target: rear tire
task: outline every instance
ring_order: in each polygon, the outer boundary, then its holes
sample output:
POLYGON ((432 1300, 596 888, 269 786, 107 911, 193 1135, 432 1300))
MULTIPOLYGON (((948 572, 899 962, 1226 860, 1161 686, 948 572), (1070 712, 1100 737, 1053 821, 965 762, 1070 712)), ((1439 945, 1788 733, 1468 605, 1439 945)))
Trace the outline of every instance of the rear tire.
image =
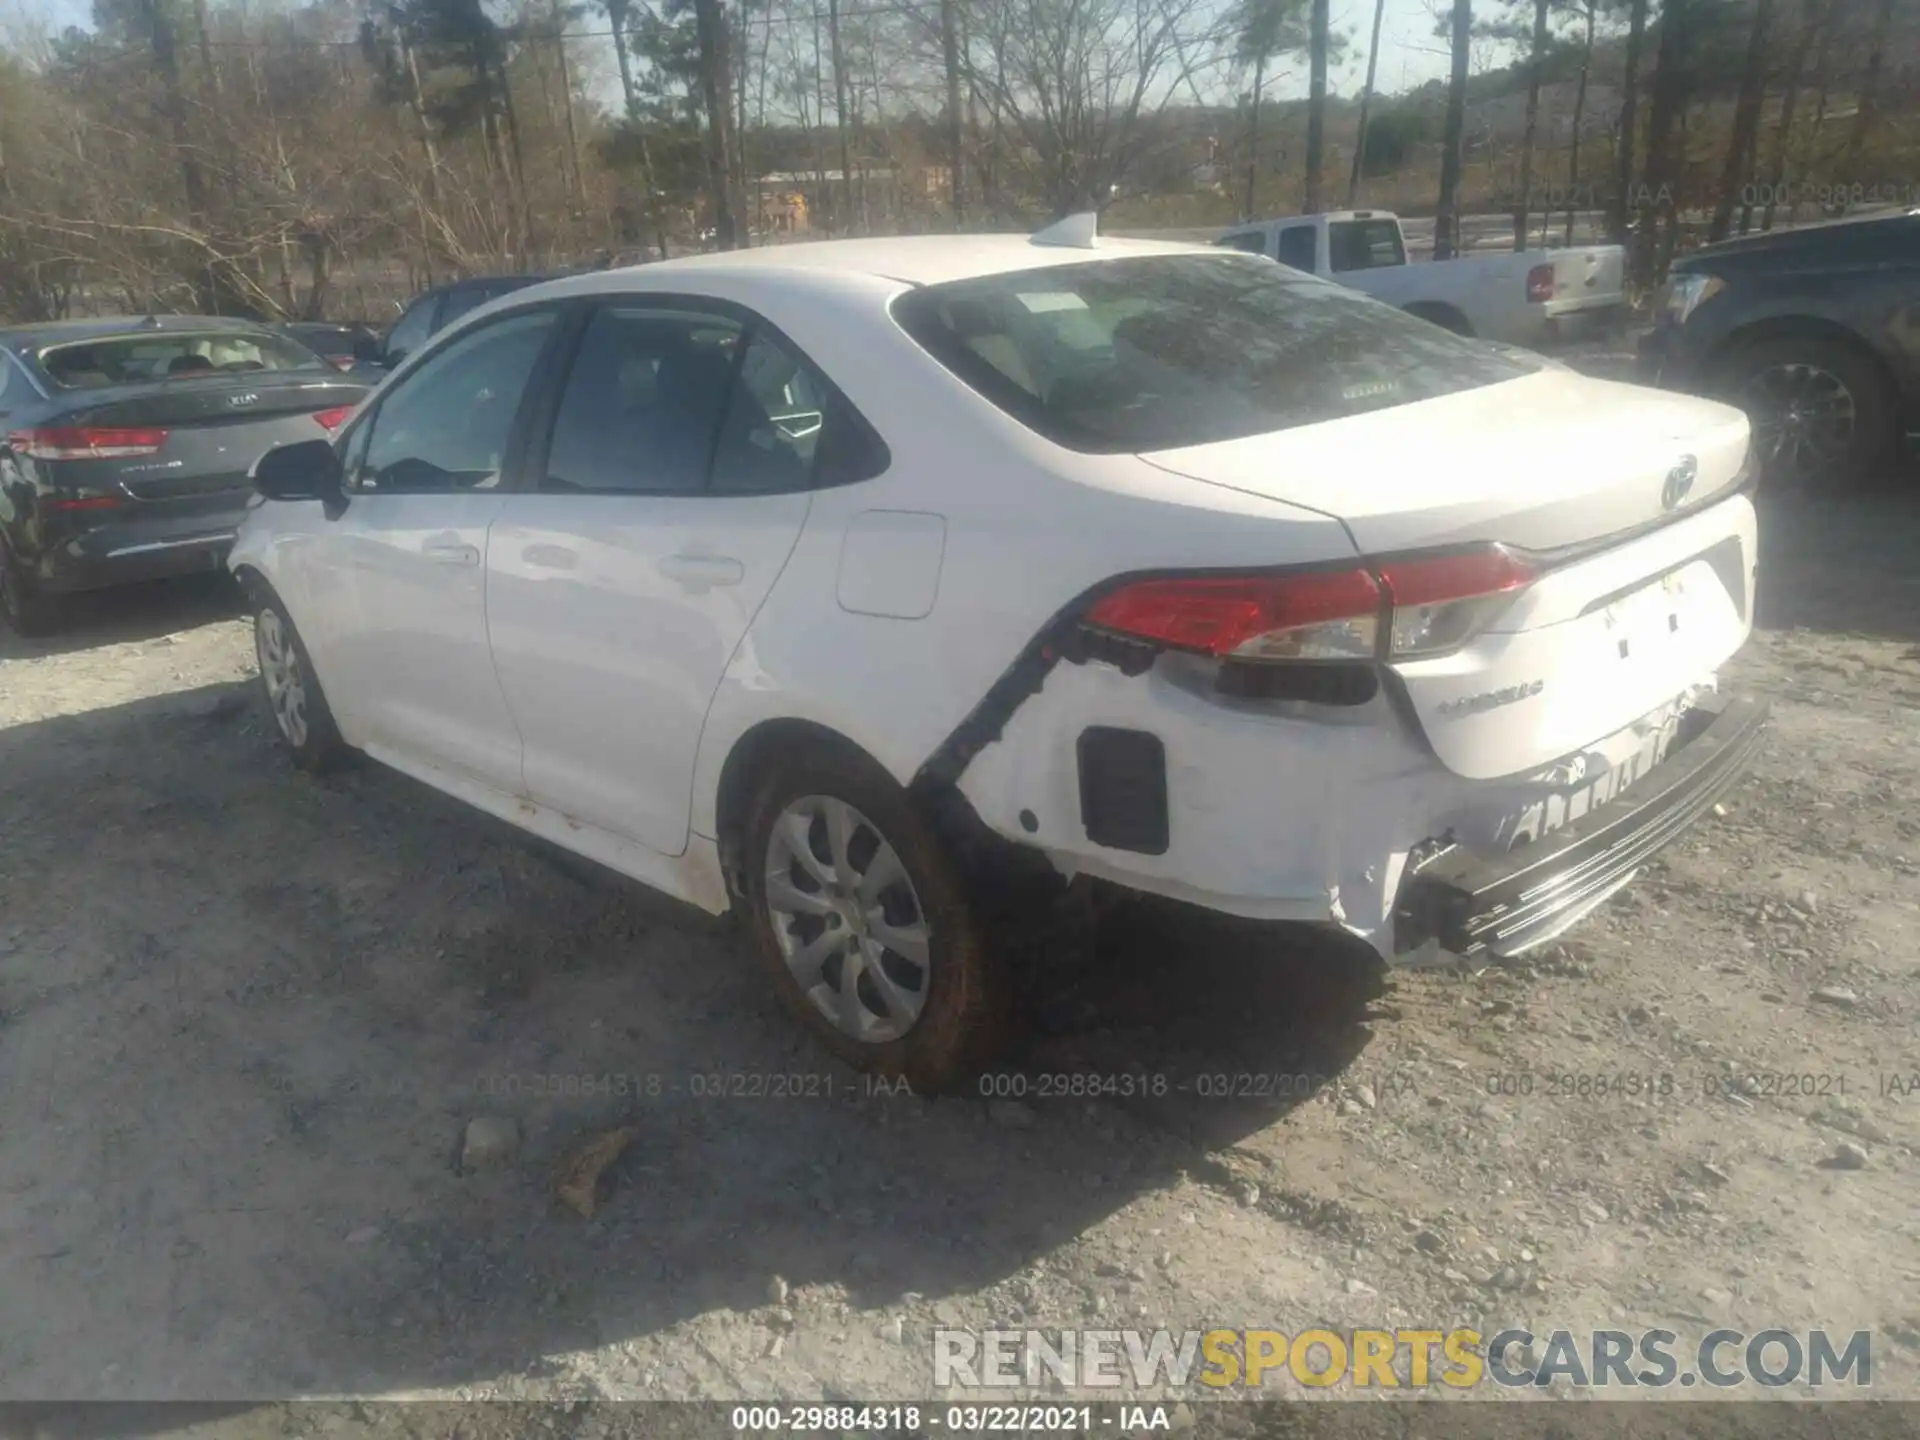
POLYGON ((37 638, 52 634, 58 627, 64 615, 59 598, 41 592, 32 579, 17 563, 4 541, 0 541, 0 617, 19 635, 25 638, 37 638))
POLYGON ((1754 455, 1769 486, 1803 487, 1821 483, 1850 485, 1872 477, 1889 458, 1895 439, 1895 400, 1884 375, 1868 356, 1846 343, 1812 335, 1783 337, 1739 345, 1715 365, 1713 391, 1747 411, 1754 433, 1754 455))
POLYGON ((967 1078, 995 1056, 1005 1039, 1011 1003, 1002 967, 988 945, 987 928, 946 845, 892 778, 861 756, 820 748, 782 755, 769 767, 747 812, 743 848, 748 919, 768 975, 786 1006, 823 1045, 858 1070, 905 1080, 916 1090, 938 1091, 967 1078))
POLYGON ((282 603, 262 584, 256 586, 255 643, 263 691, 279 737, 296 766, 311 773, 322 773, 344 756, 348 750, 341 738, 305 647, 282 603))

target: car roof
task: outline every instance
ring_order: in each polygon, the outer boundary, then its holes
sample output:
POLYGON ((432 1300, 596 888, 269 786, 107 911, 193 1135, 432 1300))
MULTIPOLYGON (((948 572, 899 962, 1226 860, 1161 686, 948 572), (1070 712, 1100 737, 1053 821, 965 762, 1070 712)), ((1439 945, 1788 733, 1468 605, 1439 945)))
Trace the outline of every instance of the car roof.
POLYGON ((832 271, 869 276, 919 286, 1025 270, 1137 256, 1188 253, 1218 255, 1210 246, 1101 237, 1093 248, 1034 243, 1027 235, 950 235, 850 239, 775 245, 745 250, 719 251, 568 277, 568 287, 590 291, 620 277, 642 277, 647 288, 671 288, 661 282, 674 274, 747 274, 763 276, 770 271, 832 271))
POLYGON ((0 345, 21 352, 57 344, 129 335, 180 333, 205 333, 212 331, 261 332, 272 328, 259 322, 229 317, 183 315, 92 317, 0 328, 0 345))

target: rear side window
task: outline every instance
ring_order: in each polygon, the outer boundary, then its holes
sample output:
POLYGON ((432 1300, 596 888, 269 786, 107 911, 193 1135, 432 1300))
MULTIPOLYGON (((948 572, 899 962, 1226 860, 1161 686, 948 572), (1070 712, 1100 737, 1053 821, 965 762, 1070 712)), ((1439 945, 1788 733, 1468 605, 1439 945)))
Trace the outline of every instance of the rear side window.
POLYGON ((1239 255, 1217 253, 1131 258, 1017 272, 922 288, 895 300, 894 318, 919 343, 962 380, 1031 428, 1066 447, 1096 453, 1161 450, 1226 440, 1374 411, 1513 379, 1539 368, 1531 362, 1494 352, 1362 295, 1239 255))
POLYGON ((1332 222, 1328 227, 1331 270, 1335 273, 1398 266, 1407 263, 1399 226, 1392 219, 1332 222))
POLYGON ((1297 270, 1314 273, 1317 267, 1317 227, 1309 225, 1294 227, 1281 231, 1278 236, 1277 257, 1281 263, 1297 270))
POLYGON ((607 307, 593 315, 572 364, 554 422, 542 488, 553 491, 642 494, 685 494, 704 490, 716 439, 733 384, 743 334, 740 326, 722 317, 647 308, 607 307))
POLYGON ((288 337, 259 332, 157 333, 106 337, 48 348, 39 353, 41 368, 58 384, 67 388, 91 388, 108 385, 140 384, 215 374, 315 369, 324 363, 313 350, 288 337))
POLYGON ((1215 243, 1220 247, 1255 254, 1266 254, 1266 236, 1264 231, 1249 231, 1224 236, 1215 243))

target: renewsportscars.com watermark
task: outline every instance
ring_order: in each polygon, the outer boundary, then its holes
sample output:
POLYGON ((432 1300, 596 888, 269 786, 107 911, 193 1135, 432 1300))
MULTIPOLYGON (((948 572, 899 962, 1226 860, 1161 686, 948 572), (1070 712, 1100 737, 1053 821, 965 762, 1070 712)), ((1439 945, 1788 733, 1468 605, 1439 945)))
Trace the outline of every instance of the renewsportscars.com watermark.
POLYGON ((1778 1388, 1795 1385, 1868 1387, 1872 1382, 1872 1332, 1715 1329, 1692 1341, 1667 1330, 1501 1330, 1488 1336, 1472 1328, 1309 1330, 1292 1333, 1269 1329, 1188 1331, 1100 1329, 933 1330, 932 1337, 935 1388, 1115 1390, 1267 1388, 1284 1386, 1373 1388, 1476 1387, 1543 1388, 1562 1382, 1581 1389, 1778 1388))

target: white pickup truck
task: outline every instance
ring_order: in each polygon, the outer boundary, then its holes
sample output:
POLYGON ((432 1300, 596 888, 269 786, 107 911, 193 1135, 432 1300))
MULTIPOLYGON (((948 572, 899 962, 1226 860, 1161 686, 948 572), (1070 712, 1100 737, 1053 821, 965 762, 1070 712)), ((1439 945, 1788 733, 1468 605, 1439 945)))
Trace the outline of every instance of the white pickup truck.
POLYGON ((1623 247, 1606 245, 1466 255, 1443 263, 1409 263, 1401 223, 1393 213, 1375 210, 1338 212, 1276 219, 1235 227, 1214 243, 1260 255, 1361 291, 1464 335, 1530 347, 1576 338, 1608 328, 1625 314, 1623 247))

